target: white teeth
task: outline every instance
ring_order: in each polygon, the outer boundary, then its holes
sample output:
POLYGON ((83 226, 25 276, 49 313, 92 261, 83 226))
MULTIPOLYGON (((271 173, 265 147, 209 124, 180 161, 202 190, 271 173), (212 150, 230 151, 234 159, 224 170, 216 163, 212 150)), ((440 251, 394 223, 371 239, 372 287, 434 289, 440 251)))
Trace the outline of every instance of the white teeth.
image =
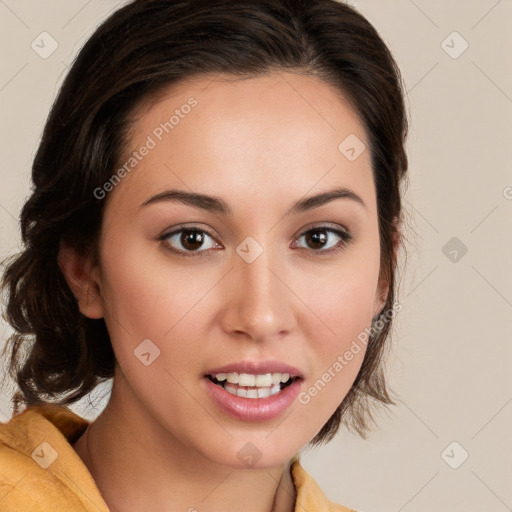
POLYGON ((273 373, 275 374, 272 374, 272 384, 279 384, 281 381, 281 374, 277 373, 273 373))
POLYGON ((273 395, 278 394, 281 390, 279 384, 274 385, 270 387, 264 387, 257 389, 251 389, 235 388, 226 384, 223 388, 231 394, 236 396, 253 399, 258 398, 266 398, 273 395))
POLYGON ((238 388, 235 393, 237 396, 255 399, 253 398, 258 398, 258 391, 260 390, 252 389, 247 390, 240 388, 238 388))
POLYGON ((279 384, 275 384, 277 385, 273 385, 270 389, 270 395, 273 395, 278 393, 279 391, 280 393, 280 388, 279 384))
POLYGON ((232 372, 228 373, 211 374, 220 384, 225 390, 234 395, 246 398, 266 398, 281 392, 281 384, 290 381, 291 375, 287 373, 270 373, 254 375, 254 374, 232 372), (236 384, 237 386, 232 386, 229 384, 236 384))
POLYGON ((269 374, 261 375, 257 375, 255 379, 255 386, 260 387, 270 387, 272 384, 272 374, 268 373, 269 374))
MULTIPOLYGON (((238 374, 232 373, 228 373, 226 376, 228 384, 229 383, 233 383, 238 384, 238 374)), ((214 376, 215 378, 215 375, 214 376)))
POLYGON ((269 387, 272 385, 278 385, 282 382, 285 383, 292 377, 287 373, 275 373, 257 374, 259 375, 232 372, 230 373, 225 373, 213 374, 211 375, 221 382, 225 380, 229 383, 247 387, 260 387, 264 388, 269 387))
POLYGON ((266 398, 270 396, 270 388, 260 388, 257 390, 257 394, 259 398, 266 398))
POLYGON ((255 386, 256 379, 256 375, 246 374, 240 374, 238 379, 238 383, 240 386, 244 386, 248 387, 255 386))
POLYGON ((234 395, 237 395, 237 391, 236 388, 231 387, 226 384, 224 388, 225 390, 234 395))

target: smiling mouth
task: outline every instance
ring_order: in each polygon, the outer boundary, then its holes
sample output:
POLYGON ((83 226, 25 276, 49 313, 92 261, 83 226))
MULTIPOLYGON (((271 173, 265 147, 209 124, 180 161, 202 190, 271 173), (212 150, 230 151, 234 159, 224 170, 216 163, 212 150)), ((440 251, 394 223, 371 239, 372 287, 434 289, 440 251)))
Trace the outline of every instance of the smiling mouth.
POLYGON ((301 378, 285 373, 249 374, 232 372, 233 373, 225 373, 211 374, 207 375, 208 379, 231 394, 236 396, 255 399, 260 398, 265 398, 275 395, 293 383, 297 379, 301 378))

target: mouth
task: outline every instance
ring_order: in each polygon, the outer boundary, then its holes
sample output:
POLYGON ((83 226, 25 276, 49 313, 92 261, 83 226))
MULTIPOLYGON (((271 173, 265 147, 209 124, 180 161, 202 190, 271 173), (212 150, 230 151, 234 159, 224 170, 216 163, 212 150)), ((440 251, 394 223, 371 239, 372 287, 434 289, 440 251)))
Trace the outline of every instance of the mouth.
POLYGON ((277 394, 298 380, 302 377, 292 375, 288 373, 276 373, 255 374, 231 372, 227 373, 214 373, 205 375, 209 380, 229 393, 235 396, 252 399, 266 398, 277 394))
POLYGON ((257 361, 245 360, 208 370, 203 374, 202 379, 207 394, 220 411, 232 417, 247 422, 262 422, 274 419, 284 414, 293 404, 305 381, 305 377, 297 368, 276 360, 257 361))

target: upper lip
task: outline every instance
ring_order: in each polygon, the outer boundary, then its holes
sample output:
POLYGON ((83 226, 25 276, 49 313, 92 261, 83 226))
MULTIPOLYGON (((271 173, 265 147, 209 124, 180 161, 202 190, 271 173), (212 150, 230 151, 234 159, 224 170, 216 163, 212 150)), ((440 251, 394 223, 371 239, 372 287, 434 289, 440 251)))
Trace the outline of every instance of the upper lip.
POLYGON ((221 373, 244 373, 258 375, 258 374, 275 373, 287 373, 294 377, 303 377, 301 371, 292 366, 276 360, 256 361, 244 360, 238 362, 227 364, 207 371, 205 375, 213 375, 221 373))

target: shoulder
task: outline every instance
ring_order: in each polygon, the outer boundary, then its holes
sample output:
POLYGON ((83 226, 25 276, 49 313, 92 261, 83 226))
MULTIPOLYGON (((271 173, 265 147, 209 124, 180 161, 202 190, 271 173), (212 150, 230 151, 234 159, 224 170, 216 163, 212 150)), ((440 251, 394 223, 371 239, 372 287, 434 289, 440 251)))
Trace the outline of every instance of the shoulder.
POLYGON ((89 503, 86 494, 90 493, 94 500, 95 484, 70 443, 85 430, 88 422, 65 407, 46 406, 30 406, 22 412, 13 416, 7 423, 0 423, 0 510, 8 510, 12 512, 41 512, 51 510, 55 512, 65 511, 69 512, 89 510, 104 511, 108 510, 99 500, 97 504, 89 503))
POLYGON ((296 487, 297 497, 295 510, 299 511, 306 510, 309 512, 357 512, 354 510, 346 507, 329 501, 316 482, 304 469, 301 465, 299 460, 296 456, 292 461, 291 470, 292 478, 296 487))

